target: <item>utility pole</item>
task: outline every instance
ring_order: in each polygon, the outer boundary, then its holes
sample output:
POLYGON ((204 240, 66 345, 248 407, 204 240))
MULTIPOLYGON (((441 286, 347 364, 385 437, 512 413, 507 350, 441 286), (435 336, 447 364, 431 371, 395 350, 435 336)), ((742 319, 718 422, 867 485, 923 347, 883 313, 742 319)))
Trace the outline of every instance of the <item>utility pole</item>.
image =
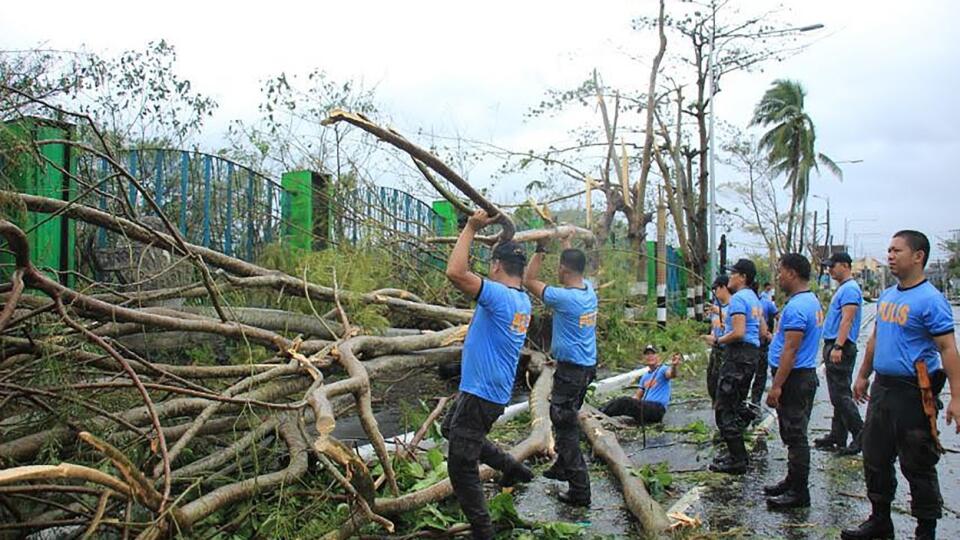
POLYGON ((656 286, 657 300, 656 314, 658 327, 663 328, 667 326, 667 274, 666 261, 667 257, 666 236, 666 214, 667 208, 664 200, 662 188, 658 190, 659 192, 659 198, 657 210, 657 235, 656 286))
POLYGON ((813 219, 813 224, 812 237, 813 245, 811 246, 811 250, 812 258, 817 265, 819 265, 820 259, 823 255, 823 254, 819 247, 819 241, 817 235, 818 213, 815 209, 813 219))
POLYGON ((826 223, 825 243, 828 247, 827 248, 828 253, 827 256, 828 257, 832 256, 833 247, 832 246, 832 240, 830 228, 830 209, 829 198, 827 198, 826 223))

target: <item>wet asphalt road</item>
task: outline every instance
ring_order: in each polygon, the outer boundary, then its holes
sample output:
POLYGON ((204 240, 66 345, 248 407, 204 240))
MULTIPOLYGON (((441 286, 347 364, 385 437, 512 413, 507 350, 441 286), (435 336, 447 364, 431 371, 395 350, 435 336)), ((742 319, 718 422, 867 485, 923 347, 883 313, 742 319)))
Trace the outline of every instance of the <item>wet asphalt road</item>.
MULTIPOLYGON (((801 539, 839 538, 840 529, 860 523, 869 513, 870 507, 866 497, 860 456, 842 457, 814 449, 812 457, 811 494, 813 501, 809 509, 780 512, 767 511, 761 487, 779 481, 786 473, 786 452, 775 429, 768 439, 768 453, 754 456, 751 470, 744 477, 710 478, 710 487, 688 513, 704 520, 701 534, 720 533, 726 538, 801 539)), ((540 477, 515 493, 518 509, 523 516, 542 521, 557 520, 579 522, 587 526, 587 537, 643 537, 634 520, 625 509, 614 481, 604 473, 603 463, 593 463, 592 468, 593 506, 589 509, 571 509, 554 501, 551 495, 562 486, 540 477)), ((659 433, 648 436, 645 450, 635 433, 621 435, 621 443, 636 465, 666 461, 675 472, 705 469, 714 452, 709 445, 690 444, 686 434, 659 433)), ((960 439, 953 426, 946 427, 942 412, 940 418, 942 445, 954 451, 943 456, 938 467, 945 506, 944 517, 939 523, 938 539, 960 539, 960 439)), ((683 426, 697 419, 704 419, 709 427, 714 427, 708 401, 694 399, 671 408, 665 419, 666 426, 683 426)), ((909 489, 905 480, 898 472, 898 489, 893 514, 897 538, 913 538, 914 519, 909 515, 909 489)), ((809 432, 811 440, 829 431, 832 413, 825 382, 822 376, 809 432)), ((664 502, 665 508, 702 478, 695 473, 675 474, 676 490, 664 502)), ((872 324, 873 304, 865 307, 861 355, 872 324)), ((692 397, 698 393, 689 386, 703 385, 701 381, 686 381, 675 390, 675 400, 682 400, 686 385, 692 397)), ((950 397, 947 387, 941 397, 946 402, 950 397)), ((960 321, 960 310, 955 308, 955 318, 960 321)))

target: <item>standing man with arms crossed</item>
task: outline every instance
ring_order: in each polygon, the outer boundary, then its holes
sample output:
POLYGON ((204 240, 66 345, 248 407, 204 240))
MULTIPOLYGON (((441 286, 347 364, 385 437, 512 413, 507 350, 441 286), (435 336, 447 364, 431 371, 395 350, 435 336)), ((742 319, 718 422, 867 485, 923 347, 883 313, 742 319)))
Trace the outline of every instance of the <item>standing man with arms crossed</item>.
POLYGON ((922 232, 910 230, 896 232, 890 242, 887 259, 891 272, 898 280, 898 284, 885 290, 879 298, 876 323, 854 385, 853 396, 858 401, 869 400, 861 441, 867 494, 872 506, 871 516, 856 528, 842 531, 841 538, 845 540, 893 538, 894 532, 890 512, 897 485, 894 462, 899 457, 901 471, 910 484, 911 514, 918 520, 914 538, 920 540, 935 540, 937 520, 942 516, 943 504, 936 467, 941 451, 935 432, 937 408, 932 402, 949 378, 951 398, 946 411, 947 425, 955 421, 960 433, 960 362, 954 332, 954 323, 951 306, 936 288, 925 279, 924 270, 929 257, 930 242, 922 232), (872 389, 868 378, 875 371, 872 389))
POLYGON ((553 310, 551 356, 557 363, 551 399, 550 414, 557 440, 557 460, 544 474, 547 478, 568 482, 569 490, 558 494, 558 499, 567 504, 589 507, 591 498, 590 484, 587 468, 579 446, 580 435, 578 413, 587 392, 587 387, 595 377, 597 356, 596 330, 598 299, 591 283, 584 279, 586 257, 583 251, 570 248, 569 239, 565 237, 558 270, 559 286, 549 286, 537 279, 546 249, 545 242, 538 243, 536 252, 524 274, 523 283, 526 289, 553 310))
POLYGON ((759 352, 762 311, 758 297, 751 288, 756 275, 756 266, 748 259, 740 259, 730 270, 728 289, 734 292, 727 310, 727 333, 717 339, 708 336, 707 342, 712 345, 717 344, 725 346, 724 361, 720 368, 715 409, 716 422, 729 454, 716 458, 709 468, 713 471, 734 474, 745 474, 748 463, 748 457, 744 442, 744 431, 750 415, 744 403, 749 394, 751 381, 756 370, 759 352))
POLYGON ((828 259, 829 273, 839 284, 831 300, 825 321, 823 333, 824 341, 823 354, 828 390, 833 410, 831 429, 829 434, 814 441, 815 447, 835 451, 841 455, 853 455, 860 452, 860 434, 863 422, 851 392, 852 380, 857 354, 857 339, 859 335, 863 300, 860 286, 852 276, 851 268, 852 260, 846 252, 836 252, 828 259), (853 439, 847 447, 846 442, 848 431, 853 439))
POLYGON ((511 396, 521 347, 525 340, 531 312, 531 301, 521 287, 526 257, 524 248, 514 241, 501 242, 494 247, 488 278, 484 279, 469 270, 469 250, 475 234, 493 221, 484 211, 478 210, 468 221, 460 235, 448 261, 446 275, 455 287, 478 302, 465 339, 462 354, 460 393, 452 409, 444 419, 441 430, 449 442, 448 461, 449 477, 457 499, 470 524, 474 538, 485 540, 494 538, 494 529, 488 512, 479 471, 479 461, 502 472, 501 484, 506 486, 531 480, 532 472, 486 438, 494 422, 502 413, 511 396))
POLYGON ((789 297, 782 313, 778 329, 769 349, 768 363, 772 371, 773 380, 767 396, 767 405, 777 410, 780 436, 788 451, 787 477, 776 485, 764 487, 768 507, 772 509, 810 507, 808 484, 810 465, 810 452, 807 436, 807 431, 817 387, 816 365, 823 321, 823 314, 819 300, 809 289, 811 266, 806 257, 797 253, 787 253, 779 260, 778 281, 781 288, 789 297))

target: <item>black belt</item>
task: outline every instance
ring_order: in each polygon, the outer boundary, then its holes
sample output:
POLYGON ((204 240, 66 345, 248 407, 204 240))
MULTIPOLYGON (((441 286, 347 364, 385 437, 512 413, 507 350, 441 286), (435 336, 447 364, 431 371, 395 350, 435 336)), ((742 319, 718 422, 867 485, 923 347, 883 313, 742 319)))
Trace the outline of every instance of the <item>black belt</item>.
POLYGON ((742 348, 759 349, 759 347, 751 343, 743 341, 736 342, 730 343, 725 344, 726 347, 731 349, 742 348))
POLYGON ((915 389, 919 389, 917 377, 888 375, 877 373, 875 376, 875 381, 876 383, 886 387, 907 387, 915 389))
POLYGON ((576 364, 572 362, 560 360, 557 360, 558 367, 563 366, 567 368, 571 368, 575 369, 584 370, 594 369, 597 365, 584 366, 586 365, 576 364))

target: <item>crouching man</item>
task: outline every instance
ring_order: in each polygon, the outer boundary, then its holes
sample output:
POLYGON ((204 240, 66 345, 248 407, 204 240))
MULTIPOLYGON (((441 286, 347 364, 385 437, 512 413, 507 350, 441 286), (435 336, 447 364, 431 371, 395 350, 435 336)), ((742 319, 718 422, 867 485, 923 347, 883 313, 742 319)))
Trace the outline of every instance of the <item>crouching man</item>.
POLYGON ((653 345, 647 345, 644 352, 644 357, 648 370, 640 379, 637 390, 632 397, 626 396, 614 399, 603 406, 600 410, 608 416, 631 416, 642 425, 661 422, 665 414, 670 401, 671 393, 671 380, 677 376, 677 368, 682 358, 680 354, 674 354, 668 366, 661 362, 656 349, 653 345))

